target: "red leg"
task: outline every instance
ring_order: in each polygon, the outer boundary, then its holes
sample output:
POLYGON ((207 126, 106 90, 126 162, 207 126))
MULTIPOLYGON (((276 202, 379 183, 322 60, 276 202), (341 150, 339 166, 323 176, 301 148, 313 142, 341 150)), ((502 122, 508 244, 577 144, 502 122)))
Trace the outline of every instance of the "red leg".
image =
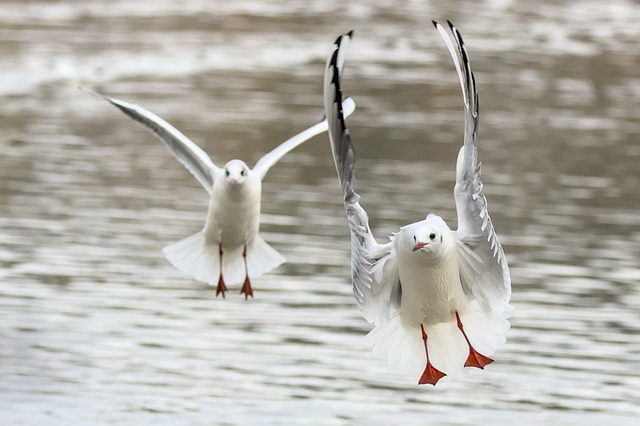
POLYGON ((247 253, 247 251, 246 244, 243 251, 243 257, 245 266, 245 270, 246 274, 244 283, 240 292, 240 294, 245 294, 245 299, 246 301, 250 295, 253 299, 253 292, 248 274, 247 261, 246 257, 247 253))
POLYGON ((428 337, 426 333, 422 324, 421 325, 422 337, 424 344, 426 355, 427 360, 425 369, 420 378, 418 384, 430 384, 435 386, 438 381, 443 377, 447 375, 446 374, 438 370, 431 364, 429 359, 427 343, 428 337))
POLYGON ((225 293, 227 290, 227 288, 223 278, 222 269, 222 260, 223 252, 221 244, 219 246, 220 268, 220 273, 216 291, 216 298, 221 292, 224 299, 225 297, 225 293))
POLYGON ((457 321, 457 325, 459 329, 462 333, 468 345, 469 349, 469 355, 465 363, 464 367, 474 367, 482 369, 487 365, 493 362, 493 359, 483 355, 476 351, 471 344, 465 332, 459 315, 457 311, 455 313, 457 321))

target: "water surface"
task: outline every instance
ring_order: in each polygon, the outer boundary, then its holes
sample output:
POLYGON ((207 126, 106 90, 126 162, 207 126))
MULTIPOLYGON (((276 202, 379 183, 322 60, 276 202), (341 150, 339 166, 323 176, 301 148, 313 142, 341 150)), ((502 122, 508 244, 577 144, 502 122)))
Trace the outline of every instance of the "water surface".
POLYGON ((7 1, 0 8, 0 243, 0 409, 7 424, 288 424, 635 424, 640 413, 640 277, 639 108, 640 8, 624 0, 530 3, 509 1, 407 2, 348 4, 328 1, 135 1, 84 2, 7 1), (76 89, 81 84, 142 105, 165 117, 211 154, 219 165, 237 156, 251 163, 283 140, 322 117, 321 79, 325 60, 338 33, 356 30, 345 73, 345 91, 356 98, 358 109, 349 122, 358 154, 357 172, 362 200, 379 239, 433 211, 455 224, 452 194, 455 156, 462 140, 463 112, 455 71, 430 19, 452 19, 465 36, 479 88, 481 111, 479 148, 490 211, 511 266, 515 312, 507 343, 495 356, 496 362, 483 372, 473 371, 463 380, 418 388, 389 370, 361 344, 369 326, 356 309, 349 283, 349 246, 339 190, 325 135, 303 145, 271 170, 264 184, 262 234, 289 262, 255 282, 255 299, 247 302, 233 291, 225 301, 214 297, 215 289, 196 283, 172 268, 159 252, 162 247, 200 229, 207 207, 207 193, 155 138, 108 105, 76 89))

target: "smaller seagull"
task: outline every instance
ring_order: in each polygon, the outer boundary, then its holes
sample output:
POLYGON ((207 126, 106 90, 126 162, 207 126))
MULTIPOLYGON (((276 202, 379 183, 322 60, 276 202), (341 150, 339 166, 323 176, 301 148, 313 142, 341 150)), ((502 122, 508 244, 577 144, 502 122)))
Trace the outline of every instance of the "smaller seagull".
POLYGON ((458 154, 454 193, 458 222, 457 231, 451 230, 441 217, 431 213, 424 220, 401 227, 386 244, 378 244, 369 227, 368 215, 359 202, 360 197, 354 190, 355 153, 345 121, 345 105, 342 100, 341 77, 347 49, 354 32, 338 37, 325 69, 324 96, 325 113, 329 121, 329 136, 334 160, 344 195, 344 201, 351 237, 351 266, 354 296, 364 317, 376 327, 364 338, 377 354, 387 358, 389 365, 418 379, 418 384, 435 384, 444 376, 461 376, 465 367, 483 368, 494 360, 488 357, 506 340, 505 335, 509 327, 511 283, 506 259, 490 219, 480 177, 480 165, 477 161, 478 99, 475 82, 464 43, 458 30, 448 21, 451 36, 440 24, 433 22, 451 54, 462 88, 465 113, 464 143, 458 154))
MULTIPOLYGON (((243 283, 240 293, 245 295, 245 300, 253 294, 251 279, 267 273, 282 264, 285 260, 278 252, 267 244, 259 235, 262 180, 270 169, 286 154, 297 146, 328 129, 328 124, 326 119, 287 140, 276 148, 259 159, 252 170, 243 161, 236 159, 230 161, 222 168, 216 166, 205 152, 182 133, 166 121, 142 107, 97 93, 82 87, 80 88, 107 101, 146 127, 166 145, 169 150, 195 177, 210 195, 207 218, 203 230, 164 248, 164 255, 177 269, 199 281, 213 285, 217 283, 216 296, 221 293, 224 299, 228 284, 243 283)), ((353 100, 347 99, 344 106, 346 115, 350 115, 356 109, 353 100)))

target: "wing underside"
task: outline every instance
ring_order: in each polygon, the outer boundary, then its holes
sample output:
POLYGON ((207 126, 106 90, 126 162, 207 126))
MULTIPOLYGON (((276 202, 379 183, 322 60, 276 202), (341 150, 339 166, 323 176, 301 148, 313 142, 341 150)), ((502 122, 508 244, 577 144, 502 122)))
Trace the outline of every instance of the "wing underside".
MULTIPOLYGON (((277 163, 282 157, 295 148, 310 139, 319 134, 328 130, 328 123, 325 117, 324 119, 311 127, 285 141, 271 151, 260 158, 252 170, 257 173, 261 180, 264 178, 271 167, 277 163)), ((347 98, 344 104, 345 116, 351 115, 355 109, 355 103, 352 98, 347 98)))
POLYGON ((219 168, 213 163, 208 155, 199 147, 182 133, 166 121, 153 113, 137 105, 102 95, 96 92, 84 88, 82 89, 97 96, 107 101, 116 107, 132 119, 142 124, 164 143, 177 160, 185 166, 208 192, 211 193, 213 182, 219 168))
POLYGON ((443 39, 453 60, 462 90, 465 113, 464 145, 459 152, 456 169, 456 182, 454 192, 458 221, 458 228, 456 232, 461 260, 461 276, 466 292, 475 296, 485 311, 496 309, 504 309, 510 298, 511 284, 507 261, 494 229, 488 210, 486 199, 482 192, 482 183, 480 179, 480 165, 477 159, 477 146, 476 142, 479 120, 478 97, 474 75, 471 68, 468 56, 461 33, 448 21, 449 32, 441 24, 433 23, 443 39))
POLYGON ((354 173, 355 155, 353 146, 345 120, 344 107, 340 81, 346 56, 346 48, 350 43, 352 36, 352 32, 338 38, 334 46, 334 50, 330 56, 325 70, 324 95, 325 112, 329 127, 329 137, 333 156, 339 180, 343 191, 345 208, 351 237, 351 265, 353 290, 358 306, 366 320, 376 324, 388 319, 393 309, 398 309, 401 290, 392 242, 382 245, 377 243, 371 231, 367 214, 359 202, 360 196, 354 191, 355 177, 354 173))

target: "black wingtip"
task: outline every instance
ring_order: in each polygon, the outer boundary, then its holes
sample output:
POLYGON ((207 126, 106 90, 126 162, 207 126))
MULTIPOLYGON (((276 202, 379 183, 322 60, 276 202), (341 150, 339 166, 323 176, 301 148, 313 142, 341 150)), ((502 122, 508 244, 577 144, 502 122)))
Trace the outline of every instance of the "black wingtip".
POLYGON ((350 31, 337 37, 337 38, 334 43, 336 45, 339 47, 340 47, 342 40, 343 37, 348 37, 351 39, 353 38, 354 30, 350 30, 350 31))
POLYGON ((453 30, 455 27, 451 21, 449 20, 446 21, 449 27, 453 30))
POLYGON ((438 23, 437 21, 433 20, 432 19, 432 23, 437 30, 439 24, 438 23))
POLYGON ((336 47, 333 52, 330 59, 329 64, 333 71, 333 76, 332 83, 334 86, 334 101, 338 107, 338 119, 340 123, 342 132, 346 130, 346 126, 343 108, 343 97, 340 78, 340 73, 338 67, 338 58, 341 46, 342 37, 349 36, 354 32, 352 30, 345 35, 338 37, 336 43, 336 47))

